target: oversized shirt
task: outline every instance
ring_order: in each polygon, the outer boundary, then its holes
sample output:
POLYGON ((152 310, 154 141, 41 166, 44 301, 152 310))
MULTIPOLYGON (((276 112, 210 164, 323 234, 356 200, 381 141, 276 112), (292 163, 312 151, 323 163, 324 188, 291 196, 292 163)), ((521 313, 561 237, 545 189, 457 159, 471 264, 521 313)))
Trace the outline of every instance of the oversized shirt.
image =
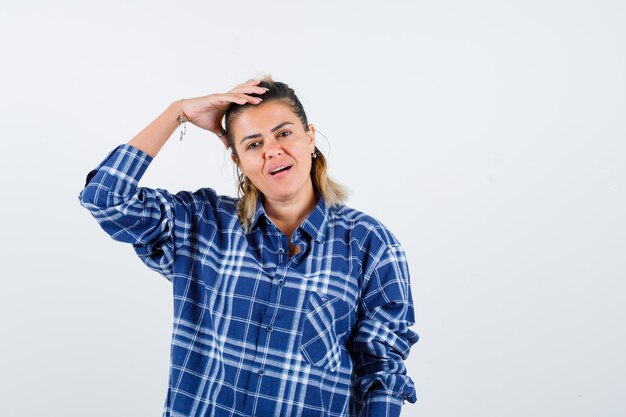
POLYGON ((315 207, 294 232, 291 241, 300 247, 300 252, 290 257, 288 237, 270 220, 259 197, 251 229, 245 233, 236 213, 236 198, 220 195, 210 188, 173 193, 137 186, 153 157, 129 144, 122 144, 113 149, 88 177, 85 187, 79 194, 80 203, 93 215, 101 227, 115 240, 130 243, 143 263, 173 283, 173 327, 168 388, 163 417, 218 416, 270 416, 327 417, 398 416, 405 401, 416 402, 415 386, 403 364, 419 335, 408 328, 415 322, 407 261, 400 243, 384 225, 372 217, 342 204, 329 207, 320 196, 315 207))

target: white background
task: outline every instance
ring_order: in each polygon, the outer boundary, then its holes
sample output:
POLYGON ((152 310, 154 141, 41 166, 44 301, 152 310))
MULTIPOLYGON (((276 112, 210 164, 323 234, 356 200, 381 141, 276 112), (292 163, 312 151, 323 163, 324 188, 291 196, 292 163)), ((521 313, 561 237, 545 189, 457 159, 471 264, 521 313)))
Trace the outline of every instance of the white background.
MULTIPOLYGON (((0 399, 2 416, 160 416, 166 394, 172 317, 171 284, 141 263, 130 246, 111 240, 77 200, 87 174, 117 145, 128 141, 176 99, 224 91, 249 78, 266 73, 295 87, 319 132, 318 145, 328 156, 331 176, 353 189, 348 204, 379 219, 396 235, 408 253, 419 340, 406 363, 418 390, 418 404, 405 404, 402 416, 625 416, 626 214, 626 5, 620 1, 356 1, 204 2, 5 2, 0 8, 0 93, 2 228, 0 399)), ((210 186, 223 194, 235 195, 234 169, 217 137, 190 125, 182 143, 176 132, 149 168, 140 185, 172 191, 210 186)))

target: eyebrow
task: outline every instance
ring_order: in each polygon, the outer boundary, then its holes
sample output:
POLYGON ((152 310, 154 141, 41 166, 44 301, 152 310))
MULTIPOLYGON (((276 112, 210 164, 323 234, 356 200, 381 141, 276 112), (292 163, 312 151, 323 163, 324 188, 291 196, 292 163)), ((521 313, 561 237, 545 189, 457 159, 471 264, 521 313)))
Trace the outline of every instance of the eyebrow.
MULTIPOLYGON (((287 125, 290 125, 294 123, 290 122, 287 121, 282 123, 271 129, 271 132, 274 132, 287 125)), ((261 137, 261 134, 256 133, 258 134, 254 134, 246 136, 240 141, 240 144, 247 140, 256 138, 261 137)))

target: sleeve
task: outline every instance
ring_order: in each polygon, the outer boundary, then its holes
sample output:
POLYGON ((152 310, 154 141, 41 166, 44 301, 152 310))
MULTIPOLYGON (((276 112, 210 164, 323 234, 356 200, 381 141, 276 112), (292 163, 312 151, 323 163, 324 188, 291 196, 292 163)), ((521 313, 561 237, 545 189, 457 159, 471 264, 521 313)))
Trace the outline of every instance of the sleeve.
POLYGON ((355 391, 358 417, 375 416, 398 417, 405 399, 414 404, 417 400, 414 384, 410 377, 406 375, 406 368, 403 360, 408 358, 410 347, 418 341, 418 335, 408 328, 414 324, 414 313, 408 269, 404 252, 399 244, 382 246, 382 253, 364 277, 360 307, 362 312, 352 343, 352 349, 355 361, 355 391))
POLYGON ((112 150, 100 164, 87 175, 85 187, 79 194, 79 203, 90 212, 105 232, 115 240, 132 244, 137 254, 147 266, 172 281, 174 258, 176 252, 189 238, 191 227, 194 196, 188 192, 180 192, 174 195, 165 190, 138 187, 138 183, 153 158, 148 154, 128 144, 122 144, 112 150))

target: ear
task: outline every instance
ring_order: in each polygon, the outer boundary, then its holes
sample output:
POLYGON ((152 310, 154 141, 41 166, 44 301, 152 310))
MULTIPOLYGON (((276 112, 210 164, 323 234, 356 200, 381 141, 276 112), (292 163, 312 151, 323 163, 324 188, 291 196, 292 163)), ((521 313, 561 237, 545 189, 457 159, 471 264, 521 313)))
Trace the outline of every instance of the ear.
POLYGON ((239 170, 243 172, 241 169, 241 166, 238 159, 234 154, 230 148, 229 147, 229 151, 231 159, 236 166, 237 166, 239 170))
POLYGON ((308 123, 308 131, 306 131, 306 133, 309 139, 309 143, 311 150, 311 152, 313 152, 315 148, 315 127, 312 123, 308 123))

